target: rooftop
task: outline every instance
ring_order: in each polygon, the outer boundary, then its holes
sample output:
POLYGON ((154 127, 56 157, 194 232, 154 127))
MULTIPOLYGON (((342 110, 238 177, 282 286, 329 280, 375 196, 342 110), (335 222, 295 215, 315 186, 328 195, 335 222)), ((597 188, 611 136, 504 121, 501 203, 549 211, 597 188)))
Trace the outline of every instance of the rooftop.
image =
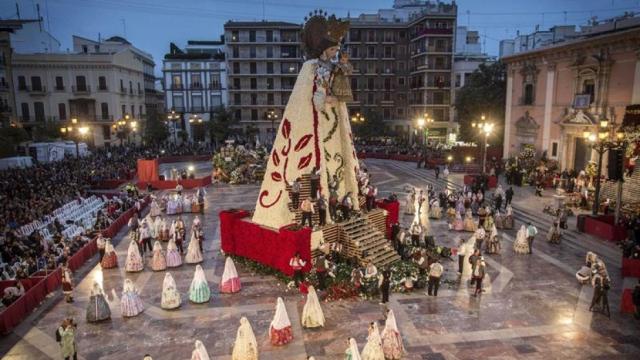
POLYGON ((301 24, 297 24, 293 23, 276 21, 227 21, 224 25, 224 29, 233 27, 234 28, 273 28, 297 28, 297 29, 301 28, 301 24))

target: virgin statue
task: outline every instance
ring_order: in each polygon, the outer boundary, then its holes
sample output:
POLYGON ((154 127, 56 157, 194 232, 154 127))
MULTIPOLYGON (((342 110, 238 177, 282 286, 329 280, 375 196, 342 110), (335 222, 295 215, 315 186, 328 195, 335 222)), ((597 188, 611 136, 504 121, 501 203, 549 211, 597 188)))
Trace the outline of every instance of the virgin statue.
MULTIPOLYGON (((347 55, 338 60, 339 44, 348 30, 348 23, 317 11, 306 21, 302 34, 302 43, 307 59, 301 68, 283 115, 267 166, 253 217, 254 222, 275 228, 294 222, 295 214, 290 209, 289 185, 296 179, 312 172, 314 168, 320 171, 320 193, 329 198, 329 182, 335 175, 338 180, 338 197, 343 198, 347 193, 358 194, 357 178, 358 162, 354 146, 348 112, 345 100, 349 99, 350 89, 345 88, 350 82, 343 77, 350 75, 347 55)), ((352 200, 355 209, 359 209, 358 200, 355 196, 352 200)))

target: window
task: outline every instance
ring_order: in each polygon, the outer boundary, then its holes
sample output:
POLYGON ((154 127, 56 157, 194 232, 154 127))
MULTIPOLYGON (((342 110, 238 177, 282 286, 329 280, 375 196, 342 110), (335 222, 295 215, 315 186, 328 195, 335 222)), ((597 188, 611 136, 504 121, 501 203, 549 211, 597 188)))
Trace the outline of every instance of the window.
POLYGON ((356 77, 352 77, 351 80, 351 86, 352 90, 354 90, 358 89, 358 79, 356 77))
POLYGON ((220 76, 217 74, 211 74, 210 80, 210 84, 209 88, 212 90, 219 90, 220 88, 220 76))
POLYGON ((237 31, 232 31, 231 40, 232 41, 239 41, 239 32, 237 31))
POLYGON ((273 58, 273 46, 267 46, 266 51, 267 54, 266 55, 267 58, 273 58))
MULTIPOLYGON (((121 105, 121 116, 124 117, 126 113, 126 105, 122 104, 124 105, 121 105)), ((178 107, 176 105, 176 97, 174 97, 174 103, 173 101, 174 107, 178 107)))
POLYGON ((271 30, 267 30, 266 33, 266 42, 273 42, 273 31, 271 30))
POLYGON ((256 42, 256 32, 254 30, 250 30, 252 31, 249 31, 249 42, 256 42))
POLYGON ((102 103, 101 104, 101 112, 102 120, 108 120, 109 118, 109 110, 108 103, 104 102, 102 103))
POLYGON ((384 86, 385 90, 391 90, 391 79, 389 78, 385 78, 384 81, 384 86))
POLYGON ((201 81, 201 77, 199 73, 195 73, 190 75, 191 87, 193 89, 200 89, 202 88, 201 81))
POLYGON ((41 80, 42 79, 38 76, 32 76, 31 79, 32 90, 35 91, 41 91, 43 90, 41 80))
POLYGON ((233 81, 234 86, 233 84, 234 89, 240 89, 241 87, 241 80, 238 78, 234 78, 233 81))
POLYGON ((534 102, 534 88, 533 84, 528 83, 530 84, 525 84, 524 89, 523 105, 532 105, 534 102))
POLYGON ((58 105, 59 119, 62 120, 66 120, 67 118, 66 111, 66 107, 65 103, 59 103, 58 105))
POLYGON ((135 117, 135 105, 131 105, 130 107, 131 111, 131 117, 135 117))
MULTIPOLYGON (((108 125, 104 125, 102 127, 103 137, 106 141, 107 140, 111 138, 111 127, 108 125)), ((105 147, 109 147, 109 143, 105 143, 105 147)))
POLYGON ((374 98, 374 94, 375 93, 371 92, 366 95, 368 95, 367 98, 367 103, 370 104, 375 104, 374 98))
POLYGON ((256 109, 252 109, 251 112, 251 120, 258 120, 258 110, 256 109))
POLYGON ((269 89, 273 89, 274 87, 274 79, 272 78, 267 78, 266 81, 266 88, 269 89))
POLYGON ((88 46, 86 45, 82 45, 82 52, 84 53, 88 53, 88 46))
POLYGON ((76 76, 76 83, 77 91, 85 91, 87 90, 86 79, 84 76, 76 76))
POLYGON ((352 29, 349 34, 350 41, 354 42, 358 42, 361 41, 360 30, 352 29))
POLYGON ((137 89, 139 94, 143 94, 142 93, 141 85, 138 81, 137 85, 137 89))
POLYGON ((459 74, 456 74, 455 86, 456 88, 461 86, 461 74, 457 73, 459 74))
POLYGON ((101 90, 107 90, 106 80, 105 76, 99 76, 99 82, 98 89, 101 90))
POLYGON ((234 105, 240 105, 241 103, 241 94, 234 94, 234 105))
POLYGON ((368 46, 367 49, 367 57, 370 58, 375 58, 375 46, 368 46))
POLYGON ((266 70, 267 74, 273 74, 274 72, 273 62, 267 62, 266 66, 266 70))
POLYGON ((64 90, 64 88, 63 77, 59 76, 58 75, 55 79, 55 90, 64 90))
POLYGON ((218 107, 222 104, 221 95, 212 95, 211 98, 211 107, 218 107))
POLYGON ((256 58, 256 47, 254 46, 250 46, 250 58, 256 58))
POLYGON ((239 47, 237 46, 232 46, 232 57, 235 58, 239 58, 239 47))
POLYGON ((237 120, 241 120, 241 111, 240 109, 236 109, 234 113, 234 118, 237 120))
POLYGON ((444 104, 444 93, 443 93, 439 91, 433 93, 433 104, 444 104))
POLYGON ((559 143, 554 141, 555 142, 552 142, 551 156, 552 158, 556 158, 558 157, 558 153, 559 143))
POLYGON ((368 78, 367 87, 368 90, 374 90, 375 88, 375 79, 373 77, 369 77, 371 78, 368 78))
POLYGON ((406 35, 406 32, 404 31, 400 31, 399 34, 399 38, 401 39, 405 39, 406 35))
POLYGON ((133 85, 132 81, 129 81, 129 93, 132 94, 133 94, 133 87, 132 83, 133 85))
POLYGON ((281 49, 281 58, 297 58, 297 47, 295 46, 282 46, 281 49))
POLYGON ((272 93, 268 93, 267 96, 267 104, 270 105, 274 105, 274 94, 272 93))
POLYGON ((252 74, 256 74, 257 72, 257 64, 255 62, 251 62, 250 65, 250 73, 252 74))
POLYGON ((351 48, 350 53, 352 54, 350 54, 352 58, 358 58, 358 47, 355 47, 351 48))
POLYGON ((45 120, 44 102, 35 102, 34 105, 34 110, 35 120, 40 122, 44 122, 45 120))
POLYGON ((255 78, 250 78, 250 88, 253 89, 257 89, 257 79, 255 78))
POLYGON ((145 113, 144 112, 143 109, 144 111, 143 105, 139 105, 139 116, 141 116, 145 113))
POLYGON ((251 94, 251 105, 257 105, 257 94, 251 94))
POLYGON ((393 58, 392 46, 385 46, 384 49, 384 57, 387 58, 393 58))
POLYGON ((29 105, 28 103, 21 103, 22 118, 24 121, 28 121, 30 120, 29 105))
MULTIPOLYGON (((181 75, 177 74, 174 74, 172 77, 172 89, 177 90, 181 90, 182 88, 182 80, 181 75)), ((121 91, 124 92, 126 92, 125 91, 122 79, 121 82, 121 91)))
POLYGON ((590 97, 590 104, 594 103, 595 97, 595 83, 594 79, 585 79, 583 83, 583 85, 582 94, 591 96, 590 97))
POLYGON ((203 110, 203 101, 202 96, 198 95, 193 95, 191 101, 191 105, 192 111, 197 112, 202 112, 203 110))
POLYGON ((405 85, 405 78, 403 77, 399 77, 398 80, 398 85, 402 87, 405 85))
MULTIPOLYGON (((124 93, 125 91, 124 84, 122 79, 120 79, 120 91, 124 93)), ((172 84, 172 88, 174 88, 176 83, 176 75, 174 75, 174 77, 172 79, 173 83, 172 84)))
POLYGON ((233 65, 233 73, 235 74, 239 74, 240 72, 240 64, 238 62, 234 62, 233 65))
POLYGON ((391 110, 389 108, 385 108, 383 111, 383 119, 386 120, 390 120, 391 118, 391 110))
POLYGON ((368 36, 367 41, 370 42, 375 42, 375 31, 373 30, 369 30, 368 32, 368 36))
POLYGON ((23 76, 18 76, 18 89, 21 90, 25 90, 27 89, 26 82, 26 78, 23 76))

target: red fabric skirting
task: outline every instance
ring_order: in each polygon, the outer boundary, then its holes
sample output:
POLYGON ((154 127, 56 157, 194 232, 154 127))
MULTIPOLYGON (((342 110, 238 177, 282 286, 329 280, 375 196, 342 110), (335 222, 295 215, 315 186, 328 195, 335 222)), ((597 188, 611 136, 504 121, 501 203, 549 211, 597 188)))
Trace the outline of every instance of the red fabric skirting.
POLYGON ((622 296, 620 309, 621 313, 634 313, 635 311, 635 307, 633 303, 632 296, 633 290, 631 289, 624 289, 623 292, 622 296))
MULTIPOLYGON (((4 334, 8 333, 16 326, 34 309, 44 300, 47 294, 55 291, 61 285, 61 271, 59 268, 51 272, 40 271, 31 276, 30 278, 21 280, 26 291, 24 295, 8 306, 0 315, 0 332, 4 334)), ((76 270, 97 253, 96 239, 94 239, 68 259, 71 270, 76 270)), ((113 222, 110 227, 102 232, 104 236, 113 237, 126 224, 133 214, 136 209, 130 209, 113 222)), ((0 281, 0 291, 9 286, 15 286, 16 280, 11 281, 0 281)), ((150 198, 146 197, 143 203, 143 208, 148 205, 150 198)))
POLYGON ((622 261, 622 269, 621 269, 623 278, 624 277, 631 277, 640 278, 640 259, 638 259, 624 258, 623 256, 622 261))
POLYGON ((155 181, 145 182, 147 181, 141 181, 137 183, 137 187, 141 189, 147 188, 146 187, 149 182, 154 189, 163 189, 161 190, 174 189, 180 183, 184 189, 192 189, 200 187, 205 187, 211 184, 211 176, 206 176, 206 177, 194 179, 182 179, 178 181, 173 180, 155 181))
POLYGON ((615 242, 626 239, 627 233, 625 227, 613 226, 613 217, 609 216, 599 216, 598 218, 586 217, 584 227, 584 232, 598 237, 605 240, 615 242))
POLYGON ((299 230, 291 230, 286 226, 276 230, 267 228, 247 220, 249 213, 245 211, 222 211, 220 215, 221 243, 222 249, 226 253, 251 259, 280 271, 286 275, 290 276, 294 273, 289 264, 290 260, 297 251, 303 260, 307 262, 304 271, 309 271, 311 267, 311 250, 310 246, 311 230, 307 228, 299 230))
POLYGON ((390 202, 383 200, 377 200, 376 203, 377 207, 384 209, 388 212, 386 219, 386 235, 389 239, 391 235, 391 228, 393 224, 398 223, 399 215, 399 201, 390 202))
POLYGON ((139 181, 157 181, 159 178, 159 163, 158 159, 151 160, 137 159, 137 173, 139 181))

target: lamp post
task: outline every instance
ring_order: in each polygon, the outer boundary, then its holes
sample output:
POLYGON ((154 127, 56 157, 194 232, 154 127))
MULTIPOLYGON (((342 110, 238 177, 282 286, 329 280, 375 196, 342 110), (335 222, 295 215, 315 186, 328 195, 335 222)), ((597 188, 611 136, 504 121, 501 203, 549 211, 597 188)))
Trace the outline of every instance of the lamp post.
MULTIPOLYGON (((617 149, 623 149, 626 147, 625 136, 624 132, 620 129, 614 133, 615 126, 615 122, 610 122, 605 119, 600 120, 597 132, 592 132, 587 128, 584 130, 583 135, 588 142, 590 143, 593 150, 595 150, 598 155, 594 201, 592 211, 592 215, 597 215, 599 211, 600 199, 602 162, 603 156, 607 151, 617 149)), ((619 215, 619 204, 621 201, 621 196, 618 196, 616 213, 619 215)))
MULTIPOLYGON (((194 126, 200 126, 203 124, 203 120, 199 115, 195 114, 193 115, 191 115, 189 119, 190 127, 193 129, 194 126)), ((193 136, 193 131, 192 134, 193 136)), ((195 136, 194 137, 195 139, 195 136)))
POLYGON ((270 120, 271 124, 271 127, 272 143, 275 142, 275 121, 278 117, 278 115, 275 111, 275 110, 272 109, 268 111, 266 115, 267 119, 270 120))
POLYGON ((129 114, 125 114, 122 118, 118 120, 112 125, 112 129, 117 132, 119 138, 121 142, 120 145, 124 147, 124 143, 125 137, 129 143, 131 142, 129 136, 132 131, 134 134, 134 140, 135 138, 135 133, 137 129, 138 124, 136 120, 132 119, 129 114))
POLYGON ((181 118, 181 115, 178 113, 172 108, 170 112, 168 113, 167 118, 169 121, 173 123, 173 128, 174 142, 177 146, 177 132, 176 125, 177 121, 181 118))
POLYGON ((422 146, 426 148, 428 136, 429 130, 429 124, 433 123, 434 119, 429 116, 430 115, 426 113, 421 117, 419 117, 416 121, 417 129, 419 130, 421 138, 422 138, 422 146))
POLYGON ((482 138, 483 153, 482 170, 482 174, 486 173, 487 148, 488 137, 492 132, 494 128, 494 124, 489 122, 484 121, 487 120, 483 114, 481 117, 481 122, 478 123, 472 122, 471 126, 478 129, 482 138))
POLYGON ((89 126, 83 126, 79 124, 77 118, 71 118, 71 123, 67 126, 60 127, 60 131, 63 136, 68 135, 73 138, 74 138, 75 142, 76 152, 76 158, 79 158, 79 144, 80 140, 90 132, 89 126), (73 126, 77 124, 79 126, 73 126))

